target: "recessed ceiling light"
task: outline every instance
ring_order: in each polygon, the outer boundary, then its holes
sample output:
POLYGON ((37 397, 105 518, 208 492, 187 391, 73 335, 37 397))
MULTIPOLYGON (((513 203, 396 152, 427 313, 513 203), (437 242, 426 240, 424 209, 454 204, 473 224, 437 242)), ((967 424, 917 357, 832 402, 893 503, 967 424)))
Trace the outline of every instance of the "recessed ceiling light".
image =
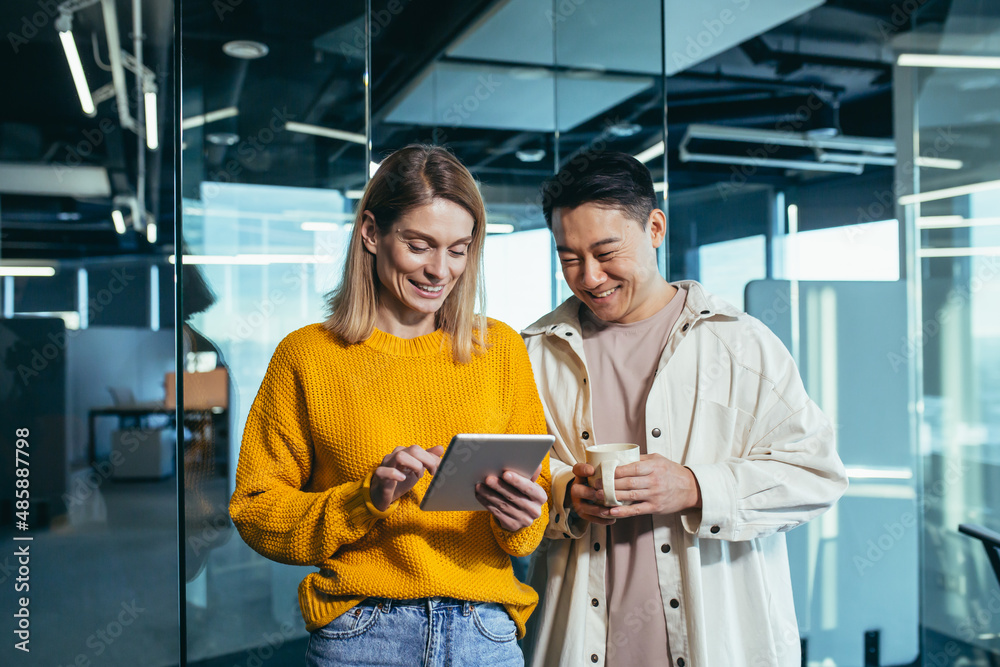
POLYGON ((206 141, 215 145, 230 146, 234 145, 239 142, 239 137, 237 134, 229 132, 220 132, 218 133, 210 133, 206 135, 206 141))
POLYGON ((608 132, 612 135, 618 137, 627 137, 632 136, 641 131, 642 127, 638 123, 624 122, 618 122, 607 127, 608 132))
POLYGON ((268 46, 260 42, 249 40, 237 40, 228 42, 223 45, 222 50, 228 55, 235 58, 251 60, 261 58, 267 55, 269 51, 268 46))
POLYGON ((546 151, 543 149, 525 149, 516 151, 515 155, 520 161, 525 162, 532 163, 541 161, 546 155, 546 151))

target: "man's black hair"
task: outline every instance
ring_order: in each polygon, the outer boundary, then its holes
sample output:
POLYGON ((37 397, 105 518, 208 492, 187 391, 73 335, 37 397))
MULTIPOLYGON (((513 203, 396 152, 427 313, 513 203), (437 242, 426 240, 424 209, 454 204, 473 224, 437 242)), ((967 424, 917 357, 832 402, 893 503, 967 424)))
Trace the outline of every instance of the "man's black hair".
POLYGON ((645 228, 649 215, 658 205, 651 174, 643 164, 630 155, 616 152, 593 154, 581 154, 571 160, 554 176, 544 182, 541 189, 543 212, 547 226, 551 229, 553 210, 560 208, 570 209, 589 203, 620 210, 624 215, 636 221, 645 228))

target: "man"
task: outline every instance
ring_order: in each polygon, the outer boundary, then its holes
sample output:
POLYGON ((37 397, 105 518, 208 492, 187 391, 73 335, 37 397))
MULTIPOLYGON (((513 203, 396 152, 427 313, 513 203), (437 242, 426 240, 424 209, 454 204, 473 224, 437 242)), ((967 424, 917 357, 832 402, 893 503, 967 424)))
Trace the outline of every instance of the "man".
POLYGON ((832 425, 807 396, 793 360, 783 345, 762 323, 712 295, 693 280, 669 284, 658 272, 656 253, 666 234, 666 218, 657 205, 649 170, 627 154, 606 154, 572 162, 543 186, 544 213, 556 243, 564 277, 575 295, 523 332, 555 444, 551 455, 552 499, 546 549, 547 577, 533 577, 545 594, 534 637, 534 666, 571 665, 713 667, 799 666, 800 651, 783 533, 827 510, 847 488, 846 474, 835 450, 832 425), (619 442, 638 443, 641 461, 617 468, 614 494, 628 506, 603 507, 603 489, 587 486, 594 469, 586 463, 585 446, 619 442))

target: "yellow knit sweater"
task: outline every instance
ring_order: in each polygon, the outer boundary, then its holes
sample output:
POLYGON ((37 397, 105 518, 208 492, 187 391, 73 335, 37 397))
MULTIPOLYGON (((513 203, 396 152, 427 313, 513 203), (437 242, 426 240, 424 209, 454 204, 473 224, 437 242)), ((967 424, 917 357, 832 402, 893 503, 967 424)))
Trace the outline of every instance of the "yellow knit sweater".
MULTIPOLYGON (((447 336, 440 331, 413 339, 402 339, 377 330, 366 342, 348 346, 318 323, 290 333, 276 349, 245 426, 230 513, 242 537, 256 552, 282 563, 318 566, 299 586, 299 601, 308 631, 316 630, 368 597, 404 599, 438 596, 503 604, 517 624, 520 637, 538 599, 536 592, 513 577, 510 555, 527 556, 538 546, 547 523, 548 507, 532 525, 514 533, 503 530, 488 512, 423 512, 418 506, 430 482, 430 474, 382 513, 370 502, 369 487, 372 472, 396 446, 446 446, 456 433, 544 433, 547 427, 523 341, 510 327, 490 319, 488 330, 489 351, 465 364, 453 362, 447 336)), ((551 480, 546 457, 539 482, 548 492, 551 480)))

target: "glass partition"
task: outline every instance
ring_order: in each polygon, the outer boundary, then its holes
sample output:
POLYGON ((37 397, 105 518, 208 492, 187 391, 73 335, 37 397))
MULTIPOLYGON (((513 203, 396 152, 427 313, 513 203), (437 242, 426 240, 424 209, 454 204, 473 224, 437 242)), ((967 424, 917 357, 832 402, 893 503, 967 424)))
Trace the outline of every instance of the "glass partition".
POLYGON ((173 74, 170 66, 173 2, 156 3, 6 2, 0 10, 0 62, 6 89, 0 109, 0 417, 3 449, 0 477, 0 609, 4 618, 0 665, 175 665, 180 641, 177 596, 178 544, 177 534, 176 433, 169 380, 174 364, 173 270, 163 251, 173 232, 171 197, 161 189, 160 174, 170 173, 172 132, 173 74))
POLYGON ((916 362, 917 449, 921 462, 922 516, 919 526, 921 566, 921 618, 924 665, 991 663, 1000 657, 1000 593, 997 578, 980 541, 957 531, 962 523, 1000 531, 996 490, 1000 463, 1000 414, 997 410, 1000 320, 996 315, 1000 301, 1000 168, 994 148, 1000 137, 1000 120, 994 103, 1000 47, 1000 8, 990 3, 953 2, 942 23, 926 24, 897 40, 897 134, 909 160, 897 167, 899 209, 906 223, 911 316, 910 332, 897 354, 916 362))
POLYGON ((286 654, 291 662, 302 661, 305 634, 297 599, 297 584, 311 569, 280 564, 259 556, 237 536, 228 514, 243 426, 276 344, 291 331, 325 319, 325 294, 338 283, 354 205, 366 180, 366 17, 364 0, 354 0, 292 11, 275 3, 217 3, 214 10, 185 3, 182 16, 183 145, 181 165, 183 234, 181 250, 174 257, 181 279, 183 329, 179 344, 184 372, 183 529, 187 660, 195 662, 226 655, 244 661, 286 654))

